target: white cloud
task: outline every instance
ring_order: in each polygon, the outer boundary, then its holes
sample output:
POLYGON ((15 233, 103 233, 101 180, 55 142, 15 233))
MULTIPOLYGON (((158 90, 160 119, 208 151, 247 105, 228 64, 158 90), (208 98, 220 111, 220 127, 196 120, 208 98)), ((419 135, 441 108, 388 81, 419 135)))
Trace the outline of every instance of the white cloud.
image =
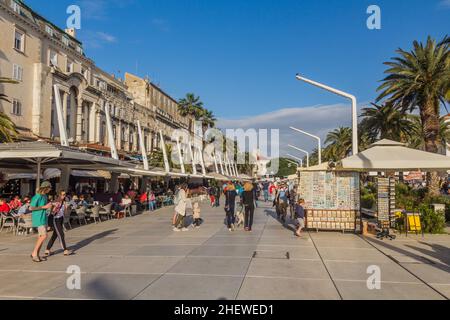
POLYGON ((134 4, 135 0, 107 0, 109 1, 103 0, 79 0, 77 3, 81 9, 82 18, 90 20, 104 20, 108 19, 108 11, 111 9, 122 9, 133 4, 134 4))
POLYGON ((159 30, 164 32, 168 32, 170 31, 170 27, 168 21, 165 20, 160 18, 153 18, 151 22, 153 26, 157 28, 159 30))
POLYGON ((118 41, 116 37, 110 34, 100 31, 95 32, 89 31, 84 31, 82 38, 84 44, 86 48, 92 48, 96 49, 101 48, 105 45, 116 43, 118 41))
POLYGON ((450 8, 450 0, 441 0, 439 4, 440 7, 450 8))
MULTIPOLYGON (((317 141, 311 138, 295 132, 289 129, 290 125, 318 136, 324 141, 329 132, 341 126, 351 126, 351 109, 350 105, 342 104, 334 104, 336 105, 315 106, 300 108, 287 108, 264 114, 238 119, 219 119, 217 127, 223 129, 269 129, 279 129, 280 135, 280 139, 279 146, 269 146, 269 150, 274 147, 279 147, 281 157, 289 153, 303 157, 303 155, 297 153, 287 146, 291 144, 306 150, 310 151, 317 147, 317 141)), ((263 155, 271 156, 267 154, 262 150, 263 155)))
POLYGON ((117 42, 117 38, 109 34, 102 32, 97 32, 96 34, 100 40, 101 40, 108 43, 113 43, 117 42))

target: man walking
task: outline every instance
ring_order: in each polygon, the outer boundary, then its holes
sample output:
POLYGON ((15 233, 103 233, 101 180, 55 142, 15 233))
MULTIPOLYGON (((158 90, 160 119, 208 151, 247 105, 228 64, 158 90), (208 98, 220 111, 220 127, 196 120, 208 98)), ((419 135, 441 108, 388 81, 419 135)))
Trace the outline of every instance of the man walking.
POLYGON ((30 210, 32 213, 32 227, 37 228, 38 232, 38 238, 35 245, 34 249, 31 255, 31 259, 35 262, 42 262, 42 261, 39 255, 42 246, 47 237, 47 210, 52 208, 52 204, 48 202, 48 195, 52 189, 51 185, 48 181, 44 181, 39 188, 36 195, 32 199, 30 205, 30 210))
POLYGON ((268 181, 266 181, 263 183, 263 187, 264 201, 267 202, 268 202, 269 198, 269 185, 268 181))

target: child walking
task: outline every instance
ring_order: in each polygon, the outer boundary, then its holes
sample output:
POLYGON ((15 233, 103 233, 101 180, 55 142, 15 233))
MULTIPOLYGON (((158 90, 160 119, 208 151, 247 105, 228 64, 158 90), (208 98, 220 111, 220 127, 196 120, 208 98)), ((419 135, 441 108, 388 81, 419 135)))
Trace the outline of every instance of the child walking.
POLYGON ((193 224, 195 228, 199 228, 203 221, 201 217, 201 211, 200 206, 198 202, 195 202, 193 206, 193 216, 194 222, 193 224))
POLYGON ((298 227, 298 228, 295 234, 296 234, 297 237, 301 237, 301 234, 302 230, 305 226, 305 211, 304 206, 305 202, 304 199, 300 199, 296 205, 295 210, 295 217, 297 221, 298 227))

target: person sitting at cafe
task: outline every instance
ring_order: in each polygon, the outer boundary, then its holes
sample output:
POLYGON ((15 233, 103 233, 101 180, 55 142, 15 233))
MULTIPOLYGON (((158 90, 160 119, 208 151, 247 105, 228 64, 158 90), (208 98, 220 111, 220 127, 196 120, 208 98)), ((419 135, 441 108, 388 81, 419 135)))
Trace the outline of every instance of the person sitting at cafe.
POLYGON ((10 206, 8 204, 5 199, 1 198, 0 199, 0 213, 4 214, 5 215, 9 215, 9 213, 11 210, 10 206))
POLYGON ((19 196, 15 196, 9 203, 9 206, 11 210, 16 210, 22 206, 22 203, 19 196))
POLYGON ((31 200, 30 197, 26 197, 23 199, 23 203, 22 206, 18 209, 17 216, 19 216, 31 214, 30 205, 31 200))
POLYGON ((79 207, 83 207, 88 208, 89 204, 88 203, 85 199, 85 196, 83 195, 81 195, 79 199, 78 206, 79 207))
POLYGON ((69 201, 68 205, 69 204, 72 208, 78 208, 79 199, 77 195, 75 194, 74 194, 69 201))
POLYGON ((125 206, 130 205, 131 205, 132 201, 132 200, 128 195, 128 193, 122 200, 120 204, 123 207, 121 208, 125 208, 125 206))

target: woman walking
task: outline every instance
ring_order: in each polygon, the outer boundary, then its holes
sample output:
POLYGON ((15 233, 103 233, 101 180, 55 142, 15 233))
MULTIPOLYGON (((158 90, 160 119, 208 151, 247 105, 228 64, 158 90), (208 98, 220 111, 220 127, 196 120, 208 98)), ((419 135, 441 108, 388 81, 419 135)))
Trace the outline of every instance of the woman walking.
POLYGON ((187 202, 187 196, 186 192, 188 186, 184 185, 179 189, 177 196, 177 200, 178 202, 175 208, 176 217, 174 225, 173 231, 177 232, 180 231, 188 231, 188 230, 185 226, 185 221, 187 202))
POLYGON ((47 245, 45 253, 46 258, 54 254, 51 250, 53 246, 56 239, 59 239, 61 247, 64 251, 64 256, 69 256, 74 254, 74 252, 68 250, 66 244, 65 240, 64 227, 64 215, 67 207, 66 198, 66 192, 61 191, 59 196, 53 204, 53 209, 51 213, 48 217, 48 224, 52 229, 53 233, 51 238, 47 245))
POLYGON ((227 185, 225 193, 226 198, 225 207, 227 221, 227 225, 230 232, 234 231, 235 227, 235 207, 236 197, 237 193, 234 184, 231 182, 227 185))
POLYGON ((254 189, 253 185, 251 183, 247 182, 244 186, 244 191, 242 197, 242 202, 245 208, 245 231, 250 232, 252 231, 253 222, 255 207, 255 194, 253 189, 254 189))
POLYGON ((44 261, 40 258, 39 254, 42 246, 47 237, 47 210, 52 208, 52 204, 48 202, 48 195, 52 189, 51 185, 48 181, 44 181, 39 188, 36 195, 32 199, 30 205, 30 210, 32 213, 32 227, 37 228, 38 232, 38 238, 35 245, 34 249, 31 255, 31 258, 33 261, 38 263, 44 261))

